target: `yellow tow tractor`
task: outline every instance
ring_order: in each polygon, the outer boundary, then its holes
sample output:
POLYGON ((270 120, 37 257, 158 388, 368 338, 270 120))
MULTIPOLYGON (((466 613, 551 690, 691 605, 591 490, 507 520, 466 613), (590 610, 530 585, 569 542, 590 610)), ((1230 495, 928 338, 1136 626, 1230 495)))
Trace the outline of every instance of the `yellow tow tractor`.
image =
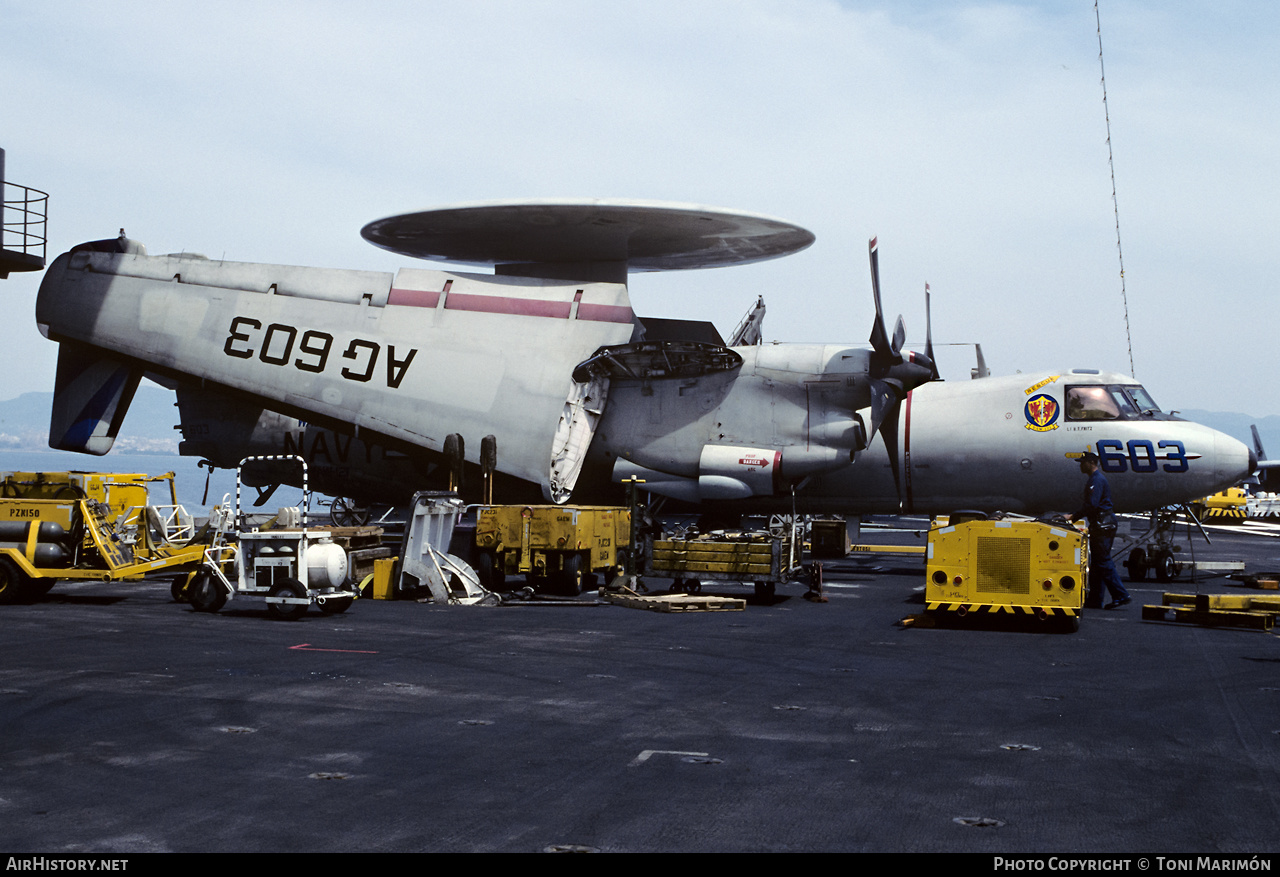
POLYGON ((0 605, 46 593, 60 580, 137 580, 152 572, 193 567, 202 560, 204 546, 198 543, 191 519, 176 501, 173 472, 160 475, 72 472, 46 473, 0 472, 0 605), (147 485, 168 482, 171 504, 151 505, 147 485))
POLYGON ((926 605, 930 614, 960 617, 983 614, 1008 617, 1031 617, 1076 631, 1088 584, 1088 537, 1069 523, 1056 524, 1021 518, 987 519, 984 514, 966 512, 935 520, 928 539, 926 569, 926 605))
POLYGON ((1198 521, 1241 521, 1247 518, 1247 493, 1242 487, 1231 487, 1216 494, 1201 499, 1189 504, 1190 509, 1198 521))

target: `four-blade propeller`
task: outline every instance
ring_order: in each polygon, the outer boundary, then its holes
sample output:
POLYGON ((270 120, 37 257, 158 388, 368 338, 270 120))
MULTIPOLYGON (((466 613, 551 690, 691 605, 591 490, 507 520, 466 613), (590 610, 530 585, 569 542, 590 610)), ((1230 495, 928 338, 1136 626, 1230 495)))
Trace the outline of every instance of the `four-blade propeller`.
POLYGON ((878 432, 883 438, 900 501, 902 494, 900 469, 898 458, 898 427, 901 404, 911 390, 923 383, 940 379, 933 357, 928 286, 926 290, 927 335, 925 353, 902 352, 905 335, 904 319, 899 315, 892 338, 887 335, 881 304, 878 262, 877 238, 869 240, 869 255, 876 315, 869 340, 872 348, 869 376, 871 403, 871 426, 868 443, 878 432))

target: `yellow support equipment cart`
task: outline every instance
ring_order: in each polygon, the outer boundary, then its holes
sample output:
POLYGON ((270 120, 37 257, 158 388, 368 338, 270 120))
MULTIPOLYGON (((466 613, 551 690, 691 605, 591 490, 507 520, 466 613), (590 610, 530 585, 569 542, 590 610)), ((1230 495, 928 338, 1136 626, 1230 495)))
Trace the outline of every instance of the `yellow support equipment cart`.
POLYGON ((931 529, 927 549, 926 605, 929 612, 964 616, 972 613, 1032 617, 1045 621, 1055 620, 1073 630, 1077 628, 1088 579, 1088 537, 1069 524, 1056 525, 1027 519, 982 520, 971 519, 953 524, 940 518, 931 529))

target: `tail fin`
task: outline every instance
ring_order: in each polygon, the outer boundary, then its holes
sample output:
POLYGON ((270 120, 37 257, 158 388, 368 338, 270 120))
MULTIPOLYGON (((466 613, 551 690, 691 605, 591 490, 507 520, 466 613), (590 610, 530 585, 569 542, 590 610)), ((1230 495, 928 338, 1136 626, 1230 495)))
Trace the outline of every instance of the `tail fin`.
POLYGON ((65 341, 60 344, 50 426, 49 445, 56 449, 103 455, 110 451, 142 376, 141 371, 88 346, 65 341))
POLYGON ((1255 454, 1257 461, 1256 479, 1260 486, 1269 490, 1274 490, 1275 482, 1280 481, 1280 476, 1276 475, 1276 470, 1280 468, 1280 460, 1267 460, 1256 423, 1251 428, 1255 454))

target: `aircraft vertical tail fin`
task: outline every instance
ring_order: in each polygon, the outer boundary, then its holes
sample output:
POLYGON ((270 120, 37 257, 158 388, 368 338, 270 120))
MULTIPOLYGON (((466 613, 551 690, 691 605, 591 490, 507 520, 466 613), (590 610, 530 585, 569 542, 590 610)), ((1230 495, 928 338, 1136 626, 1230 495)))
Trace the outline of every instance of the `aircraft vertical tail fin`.
POLYGON ((1268 460, 1263 447, 1257 426, 1254 423, 1251 427, 1256 465, 1255 473, 1258 484, 1265 489, 1274 490, 1276 481, 1280 481, 1280 475, 1276 475, 1276 470, 1280 468, 1280 460, 1268 460))
POLYGON ((64 341, 60 345, 50 425, 49 446, 56 449, 103 455, 111 449, 142 376, 142 372, 91 347, 64 341))

